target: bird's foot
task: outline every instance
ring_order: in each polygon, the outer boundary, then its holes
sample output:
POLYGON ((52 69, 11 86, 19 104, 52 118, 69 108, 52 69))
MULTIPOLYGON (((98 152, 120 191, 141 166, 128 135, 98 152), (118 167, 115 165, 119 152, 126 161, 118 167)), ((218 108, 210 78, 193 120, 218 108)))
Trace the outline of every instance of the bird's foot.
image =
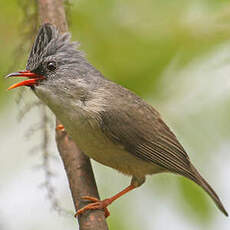
POLYGON ((91 203, 80 209, 79 209, 75 215, 76 218, 79 215, 84 213, 85 211, 90 210, 94 210, 99 209, 104 210, 105 216, 106 219, 110 214, 109 210, 107 208, 108 205, 112 203, 112 200, 110 199, 106 199, 101 201, 98 199, 94 197, 88 196, 85 196, 81 197, 82 199, 87 200, 93 202, 91 203))
POLYGON ((80 198, 93 202, 91 203, 80 209, 79 209, 75 215, 75 217, 76 217, 81 214, 88 210, 94 210, 99 209, 104 210, 105 215, 106 219, 110 214, 107 208, 107 206, 111 204, 112 202, 116 200, 123 195, 137 187, 132 184, 131 184, 120 192, 109 198, 101 201, 98 199, 94 197, 88 196, 84 196, 80 198))
POLYGON ((65 131, 65 129, 63 125, 61 124, 60 124, 56 126, 56 131, 65 131))

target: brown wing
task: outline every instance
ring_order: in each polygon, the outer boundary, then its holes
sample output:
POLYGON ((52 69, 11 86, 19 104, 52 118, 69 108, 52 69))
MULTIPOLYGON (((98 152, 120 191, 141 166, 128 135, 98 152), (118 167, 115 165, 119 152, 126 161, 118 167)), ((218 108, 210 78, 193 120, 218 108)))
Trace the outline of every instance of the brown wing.
POLYGON ((127 151, 139 158, 143 159, 143 160, 152 162, 168 170, 185 176, 191 179, 195 177, 192 169, 191 168, 189 159, 183 147, 181 146, 176 137, 162 120, 156 110, 139 98, 136 98, 135 101, 123 105, 119 105, 119 111, 115 110, 115 109, 101 113, 101 118, 102 122, 101 127, 105 134, 113 141, 123 145, 127 151))
POLYGON ((102 129, 107 136, 113 141, 123 145, 126 149, 129 152, 137 157, 147 161, 152 162, 172 172, 180 174, 192 180, 202 187, 212 198, 220 210, 228 217, 228 214, 219 198, 215 192, 194 167, 191 163, 185 151, 178 141, 176 137, 162 120, 157 112, 150 105, 146 104, 142 105, 133 103, 120 108, 119 113, 117 110, 113 110, 101 113, 102 124, 102 129))
POLYGON ((219 198, 215 192, 211 187, 198 172, 191 163, 185 151, 178 141, 176 137, 162 120, 157 112, 150 106, 146 104, 141 107, 137 104, 129 104, 119 110, 120 111, 113 110, 101 113, 102 124, 102 128, 105 134, 113 141, 123 145, 126 149, 129 152, 137 157, 147 161, 152 162, 172 172, 180 174, 192 180, 202 187, 212 198, 220 210, 228 217, 228 214, 219 198), (131 106, 133 108, 127 108, 131 106))

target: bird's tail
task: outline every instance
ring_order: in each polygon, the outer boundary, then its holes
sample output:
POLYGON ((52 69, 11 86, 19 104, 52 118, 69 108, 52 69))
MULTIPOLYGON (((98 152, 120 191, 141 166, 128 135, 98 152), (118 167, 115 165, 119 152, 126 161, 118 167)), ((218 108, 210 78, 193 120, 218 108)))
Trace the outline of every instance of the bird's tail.
POLYGON ((228 214, 221 201, 216 193, 203 177, 200 174, 192 164, 191 167, 191 168, 195 175, 195 177, 191 178, 194 182, 201 186, 210 196, 213 200, 219 209, 220 210, 227 216, 228 216, 228 214))

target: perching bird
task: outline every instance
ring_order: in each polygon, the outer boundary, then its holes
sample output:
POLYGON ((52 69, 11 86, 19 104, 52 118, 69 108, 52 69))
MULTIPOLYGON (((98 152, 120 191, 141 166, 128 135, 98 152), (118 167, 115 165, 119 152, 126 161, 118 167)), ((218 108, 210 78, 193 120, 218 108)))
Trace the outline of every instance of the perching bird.
POLYGON ((216 193, 211 187, 203 178, 192 164, 186 152, 175 136, 164 122, 159 114, 154 108, 132 92, 125 88, 107 79, 87 61, 83 53, 77 49, 78 43, 70 42, 70 33, 60 34, 55 27, 50 24, 45 24, 41 26, 32 48, 25 71, 18 72, 9 74, 8 77, 28 77, 29 79, 13 85, 9 89, 15 88, 19 86, 29 86, 32 90, 53 112, 62 123, 68 133, 85 154, 91 158, 105 165, 115 169, 127 175, 132 177, 131 184, 126 188, 111 198, 100 201, 91 197, 82 197, 93 202, 79 210, 76 214, 82 214, 84 211, 92 209, 104 209, 107 217, 109 213, 106 207, 111 203, 122 195, 133 189, 138 187, 144 183, 146 175, 150 175, 165 172, 169 172, 181 175, 193 181, 199 185, 209 194, 216 204, 219 209, 228 217, 228 214, 216 193))

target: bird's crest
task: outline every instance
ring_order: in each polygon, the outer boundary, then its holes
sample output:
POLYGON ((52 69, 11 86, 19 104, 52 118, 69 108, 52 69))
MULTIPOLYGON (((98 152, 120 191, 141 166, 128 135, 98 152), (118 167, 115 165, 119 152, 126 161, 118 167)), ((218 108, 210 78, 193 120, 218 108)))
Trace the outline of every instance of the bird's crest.
POLYGON ((76 51, 76 47, 78 46, 78 43, 74 42, 70 42, 71 37, 69 33, 60 34, 56 28, 56 27, 51 24, 47 23, 43 25, 40 28, 36 37, 29 56, 26 69, 28 70, 32 70, 37 68, 38 67, 40 63, 45 57, 54 55, 58 52, 63 53, 61 52, 72 51, 76 51))

